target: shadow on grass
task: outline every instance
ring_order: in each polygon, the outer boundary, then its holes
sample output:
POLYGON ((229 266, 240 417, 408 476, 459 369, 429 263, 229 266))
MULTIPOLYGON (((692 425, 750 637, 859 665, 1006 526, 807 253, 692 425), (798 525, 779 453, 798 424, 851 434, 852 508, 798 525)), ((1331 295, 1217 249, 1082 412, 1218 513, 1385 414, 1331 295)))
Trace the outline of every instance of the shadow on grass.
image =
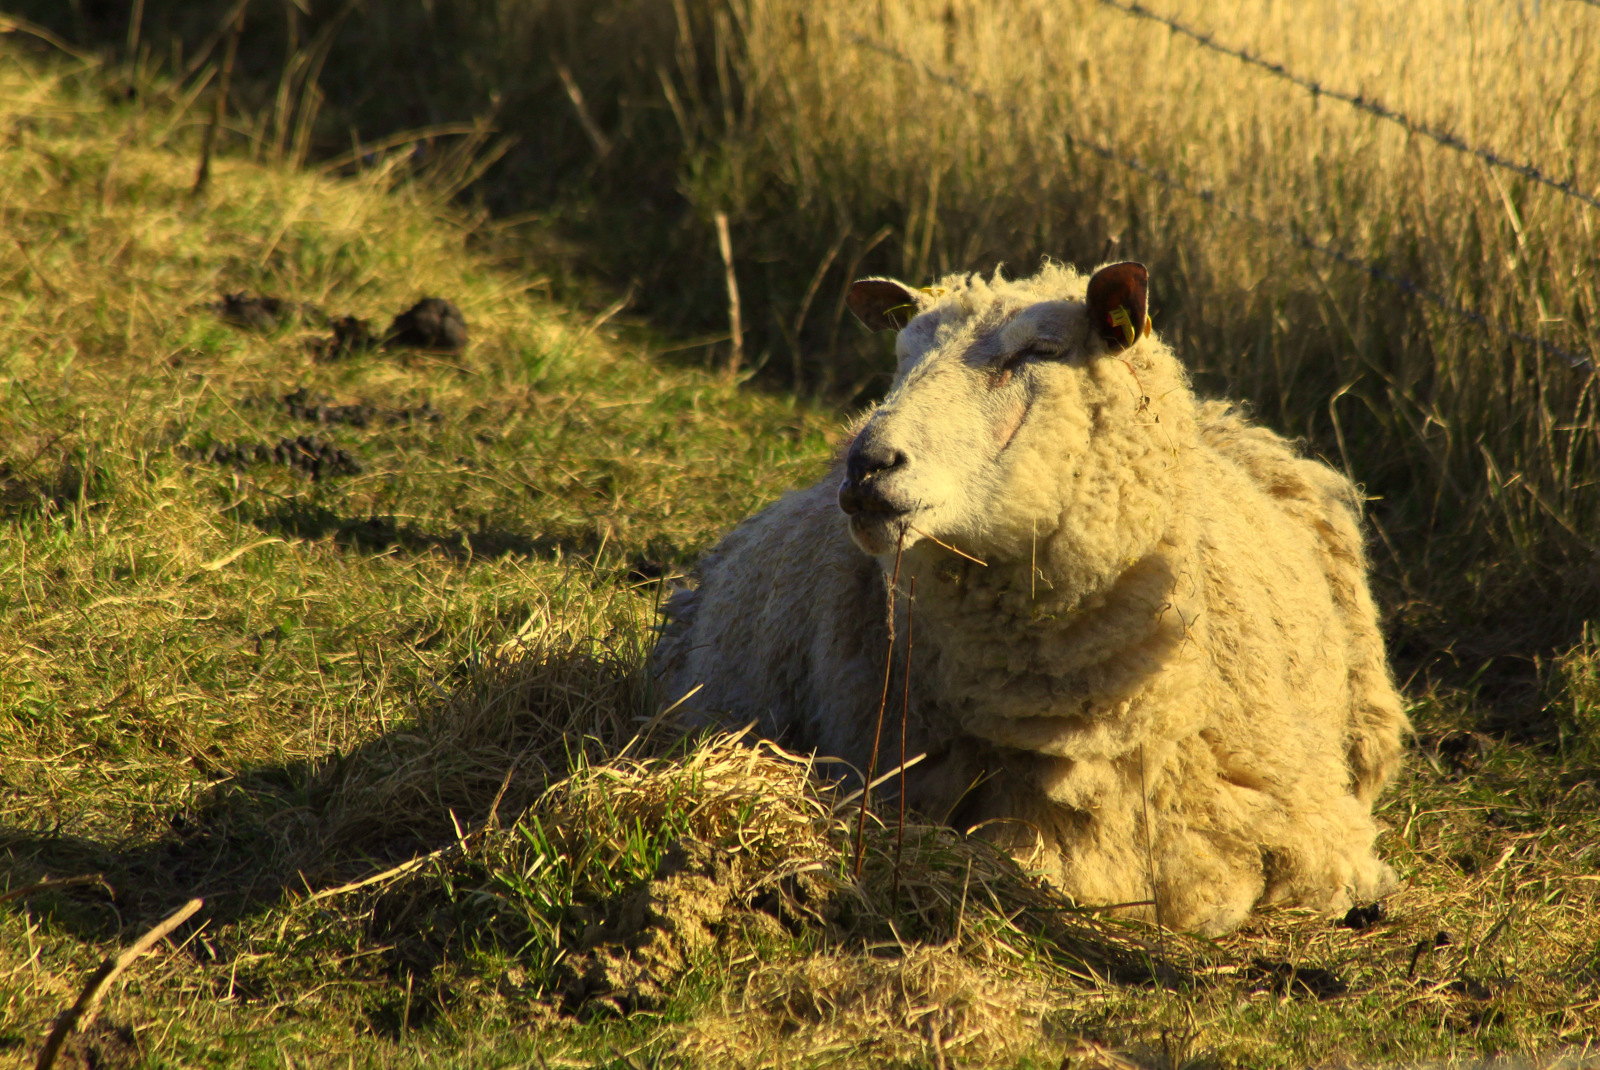
MULTIPOLYGON (((483 666, 414 721, 345 754, 248 770, 215 784, 198 806, 170 815, 160 834, 117 843, 49 830, 0 827, 0 882, 11 889, 52 877, 99 873, 108 884, 53 889, 9 904, 87 942, 121 945, 193 896, 207 906, 178 938, 207 926, 206 938, 186 945, 201 966, 292 961, 361 947, 380 951, 368 964, 408 993, 396 1026, 395 999, 378 999, 367 1016, 375 1032, 418 1026, 461 978, 522 986, 516 994, 583 1016, 660 1008, 695 958, 726 943, 884 951, 899 939, 938 947, 984 929, 1120 984, 1192 984, 1193 976, 1129 930, 1084 915, 994 847, 934 827, 907 828, 907 884, 919 887, 921 900, 889 890, 893 832, 881 831, 861 882, 844 876, 835 820, 809 793, 810 765, 741 742, 698 742, 677 732, 635 739, 654 707, 642 635, 543 644, 483 666)), ((227 970, 224 985, 272 989, 251 967, 227 970)))
MULTIPOLYGON (((339 547, 359 553, 396 552, 407 555, 441 555, 459 563, 516 556, 546 560, 593 559, 609 544, 614 551, 620 547, 592 530, 532 535, 483 522, 474 531, 438 531, 400 522, 393 516, 346 517, 323 506, 291 501, 261 515, 244 518, 265 533, 312 541, 330 538, 339 547)), ((692 566, 692 556, 669 540, 655 538, 628 556, 627 581, 634 583, 648 582, 692 566)))
POLYGON ((455 690, 422 709, 413 721, 348 752, 242 770, 216 782, 195 806, 172 812, 160 834, 122 842, 101 841, 53 830, 0 827, 0 872, 10 887, 77 873, 102 873, 115 894, 85 886, 48 893, 37 904, 57 903, 62 922, 94 939, 141 924, 196 895, 208 898, 208 916, 218 922, 233 921, 282 898, 285 888, 327 883, 413 856, 457 838, 457 822, 481 821, 501 787, 500 812, 518 814, 576 762, 601 761, 626 745, 649 699, 639 641, 627 636, 615 642, 585 641, 502 659, 468 673, 455 690))
POLYGON ((592 551, 598 546, 598 538, 538 538, 503 528, 484 525, 476 531, 434 531, 399 522, 393 516, 344 517, 322 506, 290 501, 250 520, 256 527, 270 534, 313 541, 331 537, 335 544, 345 548, 370 553, 398 550, 407 554, 440 554, 458 560, 501 557, 512 554, 531 557, 546 557, 561 553, 592 551))

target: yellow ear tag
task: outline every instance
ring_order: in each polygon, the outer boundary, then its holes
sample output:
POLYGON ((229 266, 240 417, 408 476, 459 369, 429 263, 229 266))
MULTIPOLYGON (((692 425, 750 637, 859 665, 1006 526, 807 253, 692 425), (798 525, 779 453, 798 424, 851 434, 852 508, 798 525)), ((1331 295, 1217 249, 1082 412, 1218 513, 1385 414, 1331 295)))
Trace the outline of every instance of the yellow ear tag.
POLYGON ((945 288, 941 287, 931 287, 926 287, 920 288, 920 292, 936 297, 941 297, 947 292, 945 288))
POLYGON ((1121 328, 1125 339, 1125 344, 1131 347, 1137 339, 1137 335, 1129 314, 1125 308, 1119 306, 1110 315, 1110 324, 1121 328))

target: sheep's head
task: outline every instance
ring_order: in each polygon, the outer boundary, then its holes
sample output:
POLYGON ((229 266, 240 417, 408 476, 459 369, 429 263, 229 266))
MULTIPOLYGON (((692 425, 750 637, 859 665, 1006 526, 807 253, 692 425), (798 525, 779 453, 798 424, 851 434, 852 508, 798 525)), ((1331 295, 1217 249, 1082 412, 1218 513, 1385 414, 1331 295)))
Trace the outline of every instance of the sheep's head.
MULTIPOLYGON (((873 329, 898 329, 897 370, 890 394, 860 430, 848 451, 839 501, 857 545, 870 554, 883 555, 927 537, 983 554, 1028 553, 1028 539, 1044 538, 1066 523, 1078 477, 1115 470, 1116 457, 1092 455, 1111 451, 1103 427, 1160 423, 1149 395, 1158 390, 1188 396, 1181 369, 1149 334, 1146 268, 1132 262, 1104 266, 1089 279, 1054 264, 1027 281, 954 277, 943 287, 918 292, 886 278, 855 282, 848 299, 852 312, 873 329)), ((1151 435, 1149 427, 1133 428, 1138 453, 1151 435)))

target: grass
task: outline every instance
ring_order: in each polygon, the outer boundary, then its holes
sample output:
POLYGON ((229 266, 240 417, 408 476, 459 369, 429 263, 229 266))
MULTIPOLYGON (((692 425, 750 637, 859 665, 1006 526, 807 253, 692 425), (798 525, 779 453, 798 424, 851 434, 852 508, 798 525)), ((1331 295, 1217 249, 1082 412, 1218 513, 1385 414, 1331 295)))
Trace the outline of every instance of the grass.
POLYGON ((908 828, 905 870, 892 874, 892 832, 870 824, 864 879, 851 878, 853 811, 802 759, 721 739, 683 739, 651 721, 660 704, 643 674, 660 575, 685 566, 744 514, 822 471, 843 414, 731 382, 673 353, 658 335, 552 301, 550 284, 506 258, 506 230, 395 164, 341 179, 230 154, 217 161, 208 200, 189 199, 198 139, 183 86, 152 80, 130 102, 117 69, 25 57, 0 53, 0 208, 10 241, 0 246, 0 421, 0 889, 95 873, 105 882, 42 889, 0 903, 0 1055, 23 1065, 97 965, 194 894, 208 901, 197 921, 127 973, 71 1054, 91 1065, 810 1066, 1226 1067, 1393 1063, 1584 1052, 1600 1030, 1600 649, 1587 631, 1531 666, 1514 693, 1494 665, 1448 690, 1417 676, 1409 688, 1420 736, 1403 781, 1385 797, 1383 851, 1406 881, 1375 925, 1358 931, 1300 911, 1267 912, 1213 943, 1072 910, 1018 864, 944 829, 908 828), (472 341, 461 353, 378 350, 323 360, 321 311, 384 322, 423 295, 447 296, 464 311, 472 341), (267 332, 227 324, 212 306, 240 289, 276 295, 297 309, 267 332), (325 466, 287 463, 305 452, 275 446, 316 437, 325 466))

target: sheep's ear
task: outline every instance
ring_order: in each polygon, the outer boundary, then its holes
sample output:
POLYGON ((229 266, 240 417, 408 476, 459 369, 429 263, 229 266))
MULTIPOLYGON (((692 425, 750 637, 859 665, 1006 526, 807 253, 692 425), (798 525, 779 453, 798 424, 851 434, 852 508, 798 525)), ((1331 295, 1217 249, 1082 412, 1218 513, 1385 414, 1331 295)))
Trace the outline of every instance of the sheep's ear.
POLYGON ((1144 265, 1136 262, 1123 262, 1102 267, 1090 279, 1087 291, 1087 304, 1091 323, 1113 353, 1131 347, 1140 336, 1149 333, 1150 323, 1147 313, 1147 295, 1148 273, 1144 265))
POLYGON ((847 305, 862 323, 873 331, 901 330, 917 313, 919 308, 916 295, 901 283, 891 279, 867 278, 854 282, 847 296, 847 305))

